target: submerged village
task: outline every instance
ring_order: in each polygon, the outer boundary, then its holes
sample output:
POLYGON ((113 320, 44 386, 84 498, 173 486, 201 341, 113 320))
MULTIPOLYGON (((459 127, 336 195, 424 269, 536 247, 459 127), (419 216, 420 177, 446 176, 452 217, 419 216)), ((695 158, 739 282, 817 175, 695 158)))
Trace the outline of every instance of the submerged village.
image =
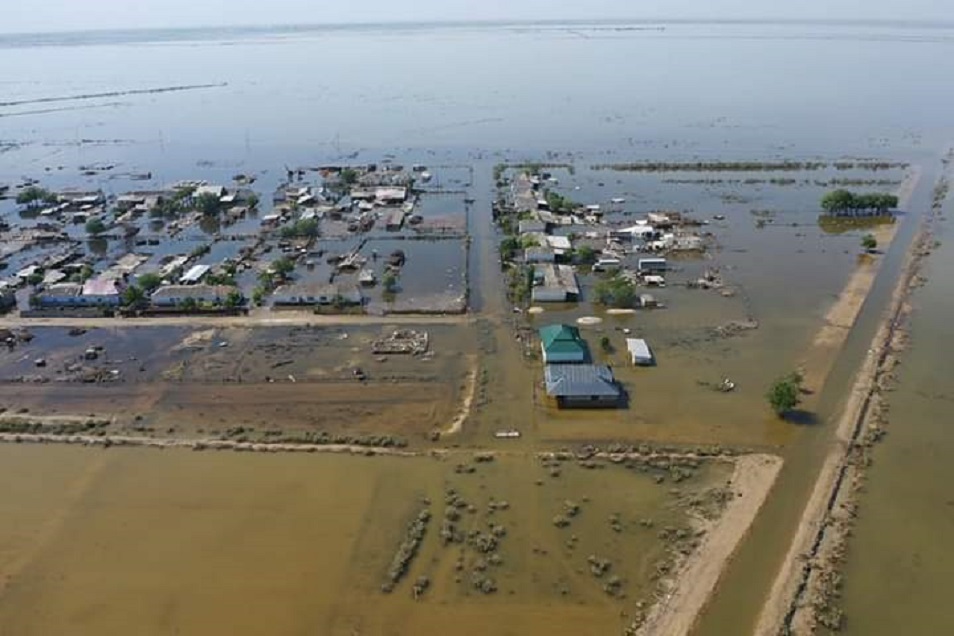
MULTIPOLYGON (((833 304, 840 322, 852 323, 903 216, 900 194, 915 187, 918 173, 906 164, 867 159, 794 161, 579 164, 406 165, 391 160, 285 169, 273 189, 259 175, 236 174, 229 180, 194 179, 162 185, 148 173, 123 177, 130 188, 111 188, 110 165, 89 166, 85 176, 110 188, 59 188, 31 178, 2 187, 2 335, 7 347, 0 354, 0 441, 278 453, 330 453, 321 469, 356 474, 355 492, 387 482, 388 499, 361 513, 381 520, 382 531, 334 535, 350 562, 327 566, 358 581, 352 601, 381 604, 380 617, 326 607, 341 634, 414 608, 514 595, 533 608, 570 600, 582 610, 565 613, 572 634, 596 627, 625 635, 686 632, 768 495, 800 418, 813 407, 847 331, 816 339, 817 308, 833 304), (770 378, 797 376, 800 394, 780 418, 764 400, 770 378), (775 282, 797 268, 783 288, 775 282)), ((502 624, 537 625, 516 607, 494 605, 502 624)), ((835 597, 823 591, 813 600, 823 618, 835 597)), ((439 614, 413 610, 413 624, 425 625, 439 614)), ((346 508, 346 493, 335 493, 328 505, 346 508)))

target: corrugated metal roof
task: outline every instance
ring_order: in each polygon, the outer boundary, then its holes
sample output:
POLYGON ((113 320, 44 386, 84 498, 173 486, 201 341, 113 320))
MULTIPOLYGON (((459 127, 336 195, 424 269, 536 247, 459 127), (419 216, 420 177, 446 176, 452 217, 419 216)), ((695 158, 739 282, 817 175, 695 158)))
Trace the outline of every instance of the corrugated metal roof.
POLYGON ((545 381, 547 393, 554 397, 588 397, 592 396, 609 397, 619 396, 621 392, 616 382, 611 369, 607 366, 601 365, 571 364, 553 364, 545 366, 545 381))

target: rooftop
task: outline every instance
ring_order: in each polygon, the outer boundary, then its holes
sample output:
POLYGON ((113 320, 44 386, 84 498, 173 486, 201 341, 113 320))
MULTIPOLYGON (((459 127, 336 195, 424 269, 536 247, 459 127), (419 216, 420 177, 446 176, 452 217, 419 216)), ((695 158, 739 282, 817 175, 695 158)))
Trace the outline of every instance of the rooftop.
POLYGON ((610 367, 603 365, 575 364, 552 364, 545 367, 545 382, 548 395, 555 397, 618 397, 622 391, 616 382, 610 367))

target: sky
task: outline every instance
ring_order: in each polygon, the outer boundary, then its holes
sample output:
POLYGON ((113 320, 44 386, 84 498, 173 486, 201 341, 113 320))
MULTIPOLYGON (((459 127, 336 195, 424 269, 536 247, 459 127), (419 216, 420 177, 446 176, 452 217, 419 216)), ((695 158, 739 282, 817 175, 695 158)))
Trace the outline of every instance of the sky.
POLYGON ((660 18, 681 19, 783 19, 953 20, 952 0, 801 0, 783 3, 752 0, 333 0, 0 0, 0 32, 13 33, 107 29, 334 23, 463 21, 473 20, 646 19, 660 18))

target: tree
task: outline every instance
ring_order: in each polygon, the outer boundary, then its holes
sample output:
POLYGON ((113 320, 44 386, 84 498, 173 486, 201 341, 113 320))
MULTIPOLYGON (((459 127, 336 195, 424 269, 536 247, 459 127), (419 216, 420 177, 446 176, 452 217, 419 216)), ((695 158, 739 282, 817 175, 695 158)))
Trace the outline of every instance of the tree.
POLYGON ((634 284, 622 276, 617 275, 600 281, 595 287, 596 302, 605 306, 616 308, 632 308, 636 300, 636 290, 634 284))
POLYGON ((250 193, 246 199, 246 203, 247 207, 251 209, 255 209, 258 207, 260 200, 258 194, 254 193, 250 193))
POLYGON ((180 309, 184 311, 193 311, 198 309, 198 303, 195 298, 191 297, 186 297, 179 304, 180 309))
POLYGON ((580 264, 591 265, 597 261, 597 254, 595 249, 587 245, 583 245, 575 251, 575 261, 580 264))
POLYGON ((848 191, 843 189, 839 189, 827 193, 822 197, 821 206, 827 213, 833 213, 845 211, 853 208, 854 204, 854 195, 848 191))
POLYGON ((782 417, 797 406, 800 400, 801 385, 803 380, 802 376, 798 372, 794 372, 776 380, 770 387, 766 395, 766 398, 777 416, 782 417))
POLYGON ((866 234, 861 240, 861 244, 864 250, 869 253, 873 252, 877 248, 878 242, 874 235, 870 234, 866 234))
POLYGON ((358 180, 359 176, 357 171, 352 168, 344 168, 340 173, 340 177, 341 181, 344 185, 349 186, 354 185, 358 180))
POLYGON ((236 308, 242 305, 244 301, 244 298, 242 294, 238 289, 233 289, 235 290, 230 291, 226 298, 224 302, 225 306, 229 308, 236 308))
POLYGON ((613 346, 611 340, 608 336, 605 335, 601 337, 600 342, 601 349, 606 353, 611 353, 613 350, 613 346))
POLYGON ((102 220, 98 218, 91 218, 85 225, 85 229, 87 233, 95 236, 101 234, 107 230, 106 226, 102 220))
POLYGON ((130 308, 139 307, 145 304, 146 300, 146 294, 142 288, 137 285, 130 285, 123 291, 123 304, 130 308))
POLYGON ((29 208, 33 208, 42 203, 52 204, 58 201, 57 195, 45 189, 35 186, 29 186, 17 194, 16 202, 21 205, 25 205, 29 208))
POLYGON ((162 282, 162 278, 157 273, 153 273, 146 273, 138 277, 137 284, 144 292, 150 293, 158 288, 162 282))
POLYGON ((396 293, 398 280, 397 276, 391 271, 387 271, 384 275, 382 280, 382 284, 384 289, 386 293, 392 294, 396 293))
POLYGON ((214 216, 218 214, 221 208, 221 203, 219 197, 212 193, 207 192, 199 195, 194 201, 195 208, 200 211, 203 215, 210 216, 214 216))
POLYGON ((501 241, 500 248, 500 252, 502 260, 511 260, 515 257, 517 252, 520 248, 520 242, 518 238, 513 236, 508 236, 501 241))
POLYGON ((286 278, 294 271, 295 267, 294 262, 290 259, 286 257, 282 257, 272 263, 271 269, 282 278, 286 278))
POLYGON ((315 219, 299 219, 293 223, 284 227, 280 231, 280 235, 284 238, 288 239, 295 238, 316 238, 319 234, 319 222, 315 219))

